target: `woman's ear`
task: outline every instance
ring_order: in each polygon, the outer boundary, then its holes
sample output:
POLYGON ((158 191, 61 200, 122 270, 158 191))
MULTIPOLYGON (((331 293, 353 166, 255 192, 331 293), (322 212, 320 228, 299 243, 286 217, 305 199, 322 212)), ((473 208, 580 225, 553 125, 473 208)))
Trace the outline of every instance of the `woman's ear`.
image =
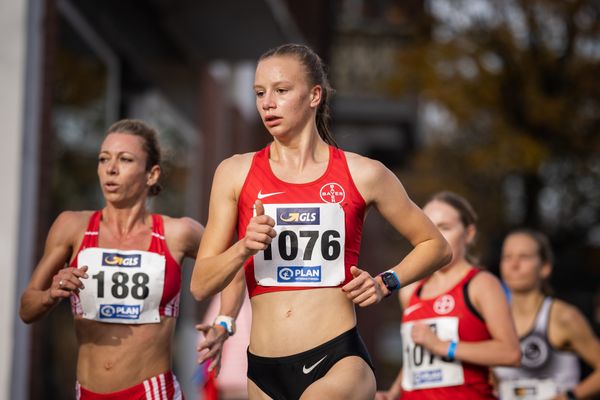
POLYGON ((471 224, 466 227, 466 244, 471 246, 474 242, 476 237, 477 231, 477 227, 473 224, 471 224))
POLYGON ((316 85, 311 89, 310 96, 310 106, 313 108, 318 108, 319 105, 321 101, 322 95, 322 88, 320 85, 316 85))
POLYGON ((157 183, 159 179, 161 173, 161 169, 159 165, 154 165, 147 173, 147 181, 146 183, 148 187, 151 187, 157 183))
POLYGON ((540 276, 543 280, 547 280, 550 276, 552 271, 552 266, 549 262, 545 262, 542 266, 540 272, 540 276))

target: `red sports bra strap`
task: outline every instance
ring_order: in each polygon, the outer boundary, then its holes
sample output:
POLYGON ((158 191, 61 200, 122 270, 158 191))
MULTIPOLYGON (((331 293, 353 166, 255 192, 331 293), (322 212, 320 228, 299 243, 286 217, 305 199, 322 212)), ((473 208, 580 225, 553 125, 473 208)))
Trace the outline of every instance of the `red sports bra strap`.
POLYGON ((91 247, 98 247, 98 238, 99 226, 102 215, 101 211, 97 209, 91 216, 89 220, 87 228, 82 242, 81 249, 91 247))
POLYGON ((164 223, 161 215, 157 214, 152 214, 152 233, 151 250, 156 251, 161 254, 165 254, 165 248, 166 248, 164 236, 164 223))
POLYGON ((162 237, 164 237, 164 224, 161 215, 157 214, 152 214, 152 231, 162 237))
POLYGON ((472 267, 471 269, 462 280, 460 283, 462 285, 469 281, 477 274, 481 271, 481 269, 476 267, 472 267))

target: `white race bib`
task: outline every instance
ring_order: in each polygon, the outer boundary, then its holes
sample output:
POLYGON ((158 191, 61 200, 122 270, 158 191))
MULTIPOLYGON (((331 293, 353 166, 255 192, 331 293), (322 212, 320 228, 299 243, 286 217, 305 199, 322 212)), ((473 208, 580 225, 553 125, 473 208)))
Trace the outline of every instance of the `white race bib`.
POLYGON ((271 244, 266 250, 258 252, 254 257, 254 270, 255 278, 259 285, 266 286, 297 286, 314 287, 337 286, 344 281, 345 220, 344 211, 340 204, 328 203, 300 204, 264 204, 265 214, 271 216, 276 222, 274 229, 277 233, 271 244))
POLYGON ((500 398, 502 400, 549 400, 555 397, 559 393, 557 385, 550 379, 518 379, 516 380, 509 380, 500 382, 499 388, 500 398))
MULTIPOLYGON (((409 390, 434 388, 463 385, 464 381, 464 373, 461 361, 448 362, 437 356, 433 355, 423 347, 414 343, 411 337, 411 331, 416 321, 401 324, 401 331, 403 351, 403 366, 402 389, 409 390)), ((459 322, 457 317, 439 317, 417 321, 430 326, 441 340, 454 340, 458 341, 458 324, 459 322)))
POLYGON ((144 251, 131 251, 97 248, 86 248, 78 254, 78 267, 86 265, 89 278, 84 281, 85 288, 79 292, 79 296, 84 318, 104 322, 130 324, 160 323, 159 308, 164 286, 165 264, 165 257, 156 253, 144 251))

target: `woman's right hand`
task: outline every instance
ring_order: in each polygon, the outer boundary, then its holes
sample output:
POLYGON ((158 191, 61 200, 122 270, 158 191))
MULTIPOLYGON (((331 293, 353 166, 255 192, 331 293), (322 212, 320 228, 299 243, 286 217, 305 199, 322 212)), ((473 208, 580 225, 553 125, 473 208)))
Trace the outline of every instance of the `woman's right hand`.
POLYGON ((83 266, 78 268, 67 267, 59 270, 52 278, 52 282, 48 291, 48 302, 51 304, 55 304, 63 298, 68 298, 73 293, 77 294, 79 290, 85 288, 81 280, 89 277, 86 272, 88 268, 87 266, 83 266))
POLYGON ((274 229, 275 223, 274 219, 264 213, 264 206, 260 200, 256 200, 255 205, 255 215, 249 222, 246 230, 246 234, 242 241, 245 250, 248 256, 252 256, 261 251, 266 249, 270 244, 276 233, 274 229))

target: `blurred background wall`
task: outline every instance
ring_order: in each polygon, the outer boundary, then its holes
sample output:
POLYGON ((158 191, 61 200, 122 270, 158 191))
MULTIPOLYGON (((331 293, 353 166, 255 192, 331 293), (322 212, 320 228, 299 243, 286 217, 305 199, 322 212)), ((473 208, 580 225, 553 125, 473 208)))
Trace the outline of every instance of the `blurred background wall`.
MULTIPOLYGON (((482 265, 497 273, 501 239, 510 228, 525 225, 543 230, 550 236, 558 257, 552 281, 557 295, 577 305, 588 317, 597 331, 600 325, 600 222, 600 80, 600 1, 513 0, 501 2, 490 0, 222 0, 215 2, 192 0, 36 0, 0 1, 1 54, 0 61, 0 101, 4 127, 1 163, 6 187, 1 203, 4 268, 0 362, 0 397, 15 399, 65 399, 71 396, 75 373, 76 347, 69 307, 65 302, 42 321, 27 327, 17 318, 18 299, 42 251, 48 227, 62 209, 99 209, 103 203, 95 172, 97 151, 106 128, 119 117, 142 118, 158 128, 168 154, 166 189, 152 204, 153 210, 175 216, 188 215, 206 223, 207 200, 214 168, 224 157, 261 148, 269 139, 256 114, 252 89, 255 61, 263 51, 288 41, 310 44, 325 59, 336 94, 333 101, 334 131, 341 147, 382 161, 399 176, 413 199, 420 205, 434 192, 450 188, 469 198, 481 217, 478 249, 482 265)), ((400 367, 399 308, 394 299, 367 310, 358 310, 359 328, 375 361, 379 387, 387 387, 400 367)), ((386 269, 408 252, 408 244, 373 211, 366 222, 360 264, 374 274, 386 269)), ((186 290, 178 325, 176 371, 189 399, 194 397, 194 323, 200 320, 207 304, 194 304, 186 290)), ((192 269, 188 263, 185 287, 192 269)))

